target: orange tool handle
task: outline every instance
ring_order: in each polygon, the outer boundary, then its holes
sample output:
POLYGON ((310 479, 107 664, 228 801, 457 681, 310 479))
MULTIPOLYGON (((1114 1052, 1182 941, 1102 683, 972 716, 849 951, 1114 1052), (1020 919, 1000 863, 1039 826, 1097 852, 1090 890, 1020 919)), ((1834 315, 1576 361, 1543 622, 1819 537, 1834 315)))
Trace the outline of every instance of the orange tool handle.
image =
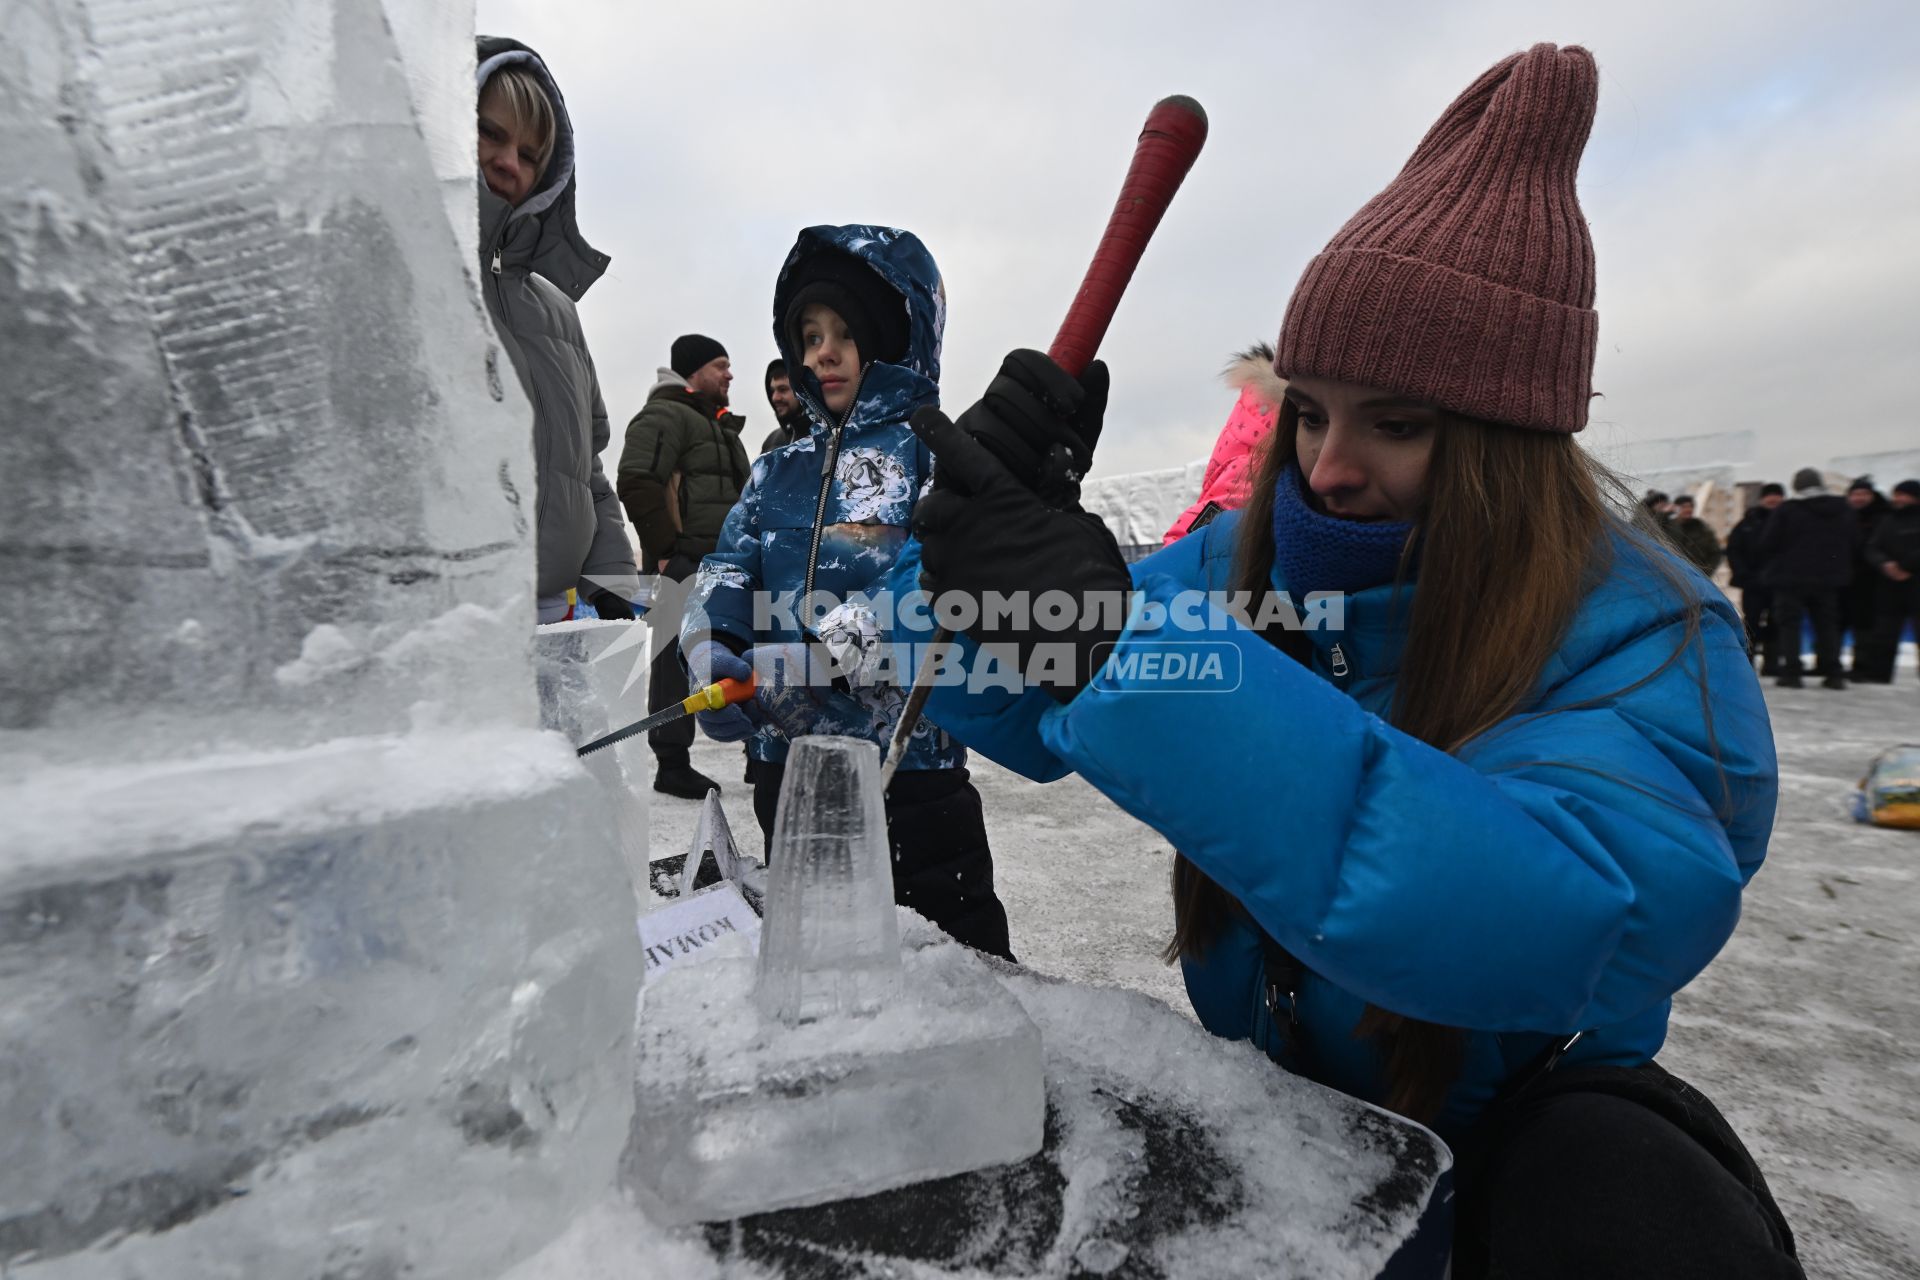
POLYGON ((709 710, 716 710, 748 700, 754 696, 757 683, 756 675, 750 672, 745 680, 727 678, 706 687, 689 696, 682 705, 686 712, 693 713, 709 710))

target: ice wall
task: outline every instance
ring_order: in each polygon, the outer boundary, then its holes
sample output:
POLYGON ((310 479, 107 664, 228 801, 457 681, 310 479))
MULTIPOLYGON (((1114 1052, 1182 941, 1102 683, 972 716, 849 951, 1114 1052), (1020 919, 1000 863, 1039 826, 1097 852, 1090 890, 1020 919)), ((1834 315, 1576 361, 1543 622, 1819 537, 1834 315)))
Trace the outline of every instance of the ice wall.
POLYGON ((474 122, 474 0, 383 0, 437 183, 464 263, 475 264, 478 252, 474 122))
POLYGON ((408 68, 450 67, 416 77, 444 144, 430 152, 379 0, 23 0, 8 6, 8 38, 0 47, 0 133, 8 138, 9 178, 0 200, 0 403, 9 419, 0 450, 0 749, 44 760, 164 755, 191 741, 226 747, 304 745, 347 731, 404 728, 418 715, 462 723, 534 723, 521 622, 531 609, 529 409, 486 324, 442 196, 461 129, 471 202, 472 92, 453 94, 472 58, 470 21, 445 0, 393 1, 394 29, 409 32, 408 68), (500 619, 499 631, 443 653, 400 645, 412 627, 465 601, 500 619))
POLYGON ((463 231, 473 196, 470 13, 438 0, 18 0, 1 9, 0 128, 10 166, 0 201, 0 996, 0 1272, 23 1278, 487 1277, 551 1238, 611 1178, 633 1109, 628 1050, 641 961, 608 793, 538 721, 532 663, 531 412, 483 314, 444 199, 465 155, 463 231))

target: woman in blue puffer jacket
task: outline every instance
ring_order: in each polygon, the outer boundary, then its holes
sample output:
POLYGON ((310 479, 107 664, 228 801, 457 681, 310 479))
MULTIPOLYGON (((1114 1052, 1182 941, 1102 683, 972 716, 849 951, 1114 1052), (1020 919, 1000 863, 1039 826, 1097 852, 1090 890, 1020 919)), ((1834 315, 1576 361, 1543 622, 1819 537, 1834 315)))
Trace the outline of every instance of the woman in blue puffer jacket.
POLYGON ((1799 1276, 1791 1235, 1751 1158, 1705 1097, 1655 1066, 1673 995, 1713 959, 1737 923, 1742 888, 1762 863, 1778 790, 1770 728, 1737 617, 1718 591, 1608 508, 1609 477, 1572 439, 1585 424, 1597 330, 1592 247, 1573 181, 1597 100, 1597 72, 1586 50, 1542 45, 1495 65, 1448 109, 1398 176, 1310 262, 1287 310, 1274 369, 1290 386, 1248 505, 1127 570, 1102 523, 1070 503, 1044 503, 1006 462, 1023 436, 1082 466, 1098 431, 1106 378, 1026 377, 1024 398, 1003 380, 956 424, 929 410, 914 419, 939 461, 895 589, 1129 599, 1124 626, 1091 606, 1054 630, 984 614, 961 642, 973 671, 990 645, 1028 676, 1017 692, 978 682, 936 688, 927 715, 967 745, 1042 782, 1074 770, 1175 844, 1176 955, 1197 1014, 1218 1035, 1252 1040, 1287 1068, 1434 1125, 1459 1156, 1455 1274, 1799 1276))

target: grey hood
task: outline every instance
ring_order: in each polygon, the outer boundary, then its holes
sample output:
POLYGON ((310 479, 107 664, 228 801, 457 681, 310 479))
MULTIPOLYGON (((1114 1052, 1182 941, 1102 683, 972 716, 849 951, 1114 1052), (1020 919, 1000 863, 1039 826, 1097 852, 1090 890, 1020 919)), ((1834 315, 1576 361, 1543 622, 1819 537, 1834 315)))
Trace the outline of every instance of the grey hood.
POLYGON ((610 266, 610 256, 592 247, 580 233, 576 218, 577 181, 575 136, 563 95, 543 60, 523 43, 502 37, 482 36, 477 39, 476 93, 498 69, 517 64, 534 74, 547 93, 555 114, 556 134, 553 152, 538 188, 516 208, 509 205, 479 181, 482 263, 496 251, 547 279, 576 303, 610 266))
POLYGON ((656 381, 648 392, 649 398, 664 388, 685 388, 689 387, 686 379, 669 367, 656 367, 656 381))

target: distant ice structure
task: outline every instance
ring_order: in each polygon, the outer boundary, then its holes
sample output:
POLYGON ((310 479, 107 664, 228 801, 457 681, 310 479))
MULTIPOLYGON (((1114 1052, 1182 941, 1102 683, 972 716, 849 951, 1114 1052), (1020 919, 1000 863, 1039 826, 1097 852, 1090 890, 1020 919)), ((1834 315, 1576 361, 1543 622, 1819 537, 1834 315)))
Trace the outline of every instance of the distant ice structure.
POLYGON ((1082 483, 1081 505, 1106 523, 1130 562, 1159 549, 1167 529, 1199 497, 1207 460, 1201 459, 1179 466, 1112 476, 1095 476, 1082 483))
POLYGON ((651 1218, 665 1224, 705 1221, 839 1200, 1029 1157, 1042 1146, 1045 1094, 1039 1033, 1018 1002, 975 954, 957 946, 929 947, 902 958, 874 744, 852 738, 801 737, 792 744, 777 815, 766 915, 758 959, 726 958, 667 973, 645 988, 639 1022, 633 1130, 623 1165, 626 1182, 651 1218))
POLYGON ((1745 504, 1738 484, 1748 477, 1755 451, 1754 432, 1743 430, 1646 440, 1605 439, 1597 435, 1585 443, 1604 462, 1633 485, 1635 497, 1652 488, 1674 497, 1685 494, 1696 499, 1696 513, 1723 539, 1741 515, 1745 504))
POLYGON ((1830 459, 1826 471, 1846 477, 1846 483, 1859 476, 1871 476, 1876 486, 1883 494, 1889 492, 1893 486, 1907 479, 1920 479, 1920 447, 1838 456, 1830 459))
POLYGON ((472 221, 472 111, 470 10, 435 3, 432 22, 390 21, 378 0, 19 0, 0 44, 0 125, 10 165, 0 204, 0 813, 0 1269, 28 1280, 71 1277, 486 1276, 536 1249, 613 1176, 633 1097, 626 1053, 641 960, 611 812, 564 742, 539 731, 528 637, 532 607, 530 410, 486 323, 402 70, 449 66, 433 128, 467 140, 465 224, 472 221))

